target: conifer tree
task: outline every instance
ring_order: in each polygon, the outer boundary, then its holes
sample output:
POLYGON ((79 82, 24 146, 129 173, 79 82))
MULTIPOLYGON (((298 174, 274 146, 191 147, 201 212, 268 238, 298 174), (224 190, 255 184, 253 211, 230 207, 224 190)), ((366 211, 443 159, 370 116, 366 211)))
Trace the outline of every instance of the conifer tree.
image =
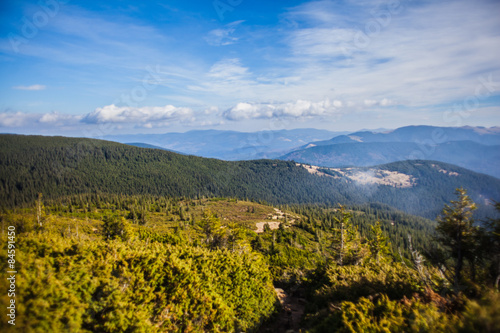
MULTIPOLYGON (((500 217, 495 219, 490 219, 485 222, 486 236, 483 242, 483 247, 491 256, 491 270, 494 275, 494 283, 496 290, 499 290, 500 278, 500 217)), ((496 209, 500 214, 500 202, 494 204, 496 209)))
POLYGON ((436 230, 438 234, 437 239, 447 248, 450 255, 454 260, 454 271, 453 280, 456 288, 462 279, 462 274, 464 259, 468 258, 476 245, 475 238, 475 232, 474 221, 472 217, 473 212, 476 208, 475 204, 466 193, 466 189, 459 188, 455 190, 459 200, 451 201, 451 205, 445 205, 441 214, 437 219, 438 224, 436 230))
POLYGON ((389 246, 388 246, 386 237, 383 234, 379 220, 376 224, 371 226, 371 237, 368 243, 370 248, 371 256, 375 259, 378 264, 382 259, 386 258, 390 253, 389 246))
POLYGON ((37 207, 37 211, 36 209, 37 215, 37 222, 39 227, 41 228, 43 225, 44 218, 45 216, 45 211, 44 213, 45 208, 43 204, 42 197, 42 193, 40 193, 38 194, 37 207))
POLYGON ((201 230, 205 235, 205 240, 204 240, 208 247, 213 248, 217 248, 224 247, 224 242, 228 239, 225 239, 224 234, 225 230, 222 229, 222 225, 220 219, 214 214, 207 209, 203 214, 203 218, 200 222, 200 226, 201 230))
POLYGON ((343 265, 348 257, 355 256, 355 252, 358 246, 359 236, 356 229, 351 222, 352 214, 346 211, 345 206, 340 205, 339 211, 341 215, 341 218, 333 217, 336 224, 334 230, 333 248, 338 252, 338 264, 343 265))
POLYGON ((119 238, 123 240, 127 240, 131 237, 131 232, 126 221, 124 217, 114 215, 112 216, 107 216, 104 218, 103 229, 103 233, 106 239, 114 239, 119 238))

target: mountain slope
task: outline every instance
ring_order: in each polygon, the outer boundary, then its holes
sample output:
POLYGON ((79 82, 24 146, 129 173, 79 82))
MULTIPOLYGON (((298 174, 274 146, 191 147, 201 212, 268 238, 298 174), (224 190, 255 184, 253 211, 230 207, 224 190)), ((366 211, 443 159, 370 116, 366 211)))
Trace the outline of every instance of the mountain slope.
MULTIPOLYGON (((461 186, 469 190, 472 197, 481 201, 480 214, 485 215, 488 209, 484 205, 486 199, 500 200, 500 180, 461 168, 437 162, 419 161, 403 162, 375 168, 402 173, 404 177, 415 178, 415 186, 403 187, 393 184, 365 184, 333 170, 322 172, 305 168, 292 162, 265 160, 230 162, 176 154, 168 151, 140 148, 101 140, 55 137, 0 135, 0 201, 4 207, 33 202, 41 191, 48 198, 72 194, 95 192, 134 194, 146 194, 193 197, 212 196, 227 196, 267 201, 273 203, 321 203, 332 204, 343 203, 356 204, 368 202, 385 203, 414 214, 434 218, 446 202, 454 198, 454 189, 461 186)), ((373 169, 363 168, 367 172, 373 169)))
POLYGON ((341 168, 317 168, 315 172, 326 177, 332 177, 352 182, 358 190, 364 193, 365 200, 369 202, 381 202, 409 213, 434 219, 440 212, 444 204, 454 199, 449 195, 459 187, 465 188, 473 200, 481 206, 478 217, 482 218, 495 215, 495 211, 491 203, 500 199, 500 180, 492 177, 481 174, 450 164, 434 161, 414 160, 416 161, 402 161, 371 167, 341 168))
POLYGON ((187 156, 156 149, 146 149, 102 140, 56 137, 0 135, 0 202, 5 205, 11 205, 32 202, 40 191, 49 197, 78 193, 95 192, 102 192, 132 194, 142 194, 146 193, 160 195, 199 197, 204 196, 230 196, 245 197, 273 202, 337 202, 342 200, 343 196, 336 192, 333 180, 325 184, 321 180, 291 162, 262 160, 239 162, 229 162, 192 156, 187 156), (311 191, 302 191, 309 187, 311 191), (320 190, 329 187, 328 191, 320 190))
POLYGON ((284 155, 280 159, 330 167, 351 166, 369 166, 416 158, 434 160, 457 165, 478 172, 485 173, 500 178, 500 145, 489 146, 469 141, 456 141, 426 146, 411 142, 396 142, 340 143, 332 145, 318 146, 295 151, 284 155))

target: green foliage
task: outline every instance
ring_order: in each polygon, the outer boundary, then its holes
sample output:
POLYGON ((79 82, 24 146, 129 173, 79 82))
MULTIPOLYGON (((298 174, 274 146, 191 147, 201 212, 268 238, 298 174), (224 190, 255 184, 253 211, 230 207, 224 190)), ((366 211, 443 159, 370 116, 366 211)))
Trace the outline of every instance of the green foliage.
POLYGON ((498 292, 488 291, 480 300, 476 301, 472 300, 467 303, 464 313, 462 322, 457 331, 460 332, 483 332, 487 333, 500 332, 500 295, 498 292))
POLYGON ((315 323, 308 331, 313 332, 435 332, 451 333, 472 332, 498 332, 500 327, 498 320, 500 313, 500 298, 498 293, 488 292, 483 299, 478 301, 468 300, 455 300, 465 302, 464 314, 452 313, 450 300, 444 298, 430 291, 426 291, 422 296, 416 296, 399 300, 393 300, 385 294, 367 297, 361 297, 357 302, 345 301, 338 305, 330 304, 327 320, 321 320, 317 317, 310 317, 309 321, 315 323))
MULTIPOLYGON (((0 215, 0 220, 6 225, 18 226, 18 240, 19 284, 18 302, 27 306, 19 308, 18 318, 26 318, 17 322, 22 331, 92 331, 105 332, 140 331, 148 332, 203 331, 252 331, 274 312, 276 297, 273 289, 270 270, 263 256, 250 250, 248 233, 254 233, 243 226, 231 222, 223 223, 212 214, 205 213, 206 218, 220 224, 224 237, 223 246, 199 246, 206 235, 191 225, 178 219, 180 205, 190 207, 189 213, 200 217, 209 201, 189 202, 179 198, 96 195, 92 194, 46 201, 46 221, 43 228, 38 228, 36 217, 37 206, 33 204, 33 209, 17 209, 0 215), (127 219, 133 211, 147 214, 149 222, 144 226, 127 219)), ((8 300, 0 297, 1 306, 8 300)), ((225 204, 229 201, 225 199, 218 202, 225 204)), ((239 203, 232 202, 238 208, 239 203)))
POLYGON ((334 236, 332 244, 334 249, 338 254, 338 264, 342 265, 347 262, 348 264, 357 262, 361 259, 359 254, 360 252, 360 237, 357 228, 353 226, 350 220, 352 217, 352 213, 347 212, 344 206, 340 205, 339 213, 341 214, 341 218, 335 217, 336 227, 334 230, 334 236))
POLYGON ((442 312, 432 303, 425 304, 416 299, 397 301, 393 301, 383 293, 377 300, 373 301, 366 298, 361 298, 358 303, 346 302, 342 303, 342 328, 340 332, 429 332, 448 332, 450 328, 456 323, 456 318, 447 316, 442 312))
MULTIPOLYGON (((500 279, 500 217, 495 219, 489 219, 485 222, 485 226, 482 233, 486 235, 482 239, 482 254, 486 257, 490 258, 488 273, 489 279, 492 280, 497 291, 499 291, 500 279)), ((500 213, 500 202, 494 204, 496 209, 500 213)))
MULTIPOLYGON (((372 231, 371 226, 379 222, 384 234, 388 239, 392 251, 397 252, 400 250, 409 257, 410 253, 408 251, 409 245, 407 236, 411 233, 413 243, 416 248, 424 248, 428 244, 434 240, 432 236, 435 231, 435 221, 428 220, 423 218, 406 214, 389 207, 385 205, 372 203, 368 205, 354 205, 344 206, 345 211, 352 215, 349 221, 353 228, 359 232, 361 239, 371 237, 372 231)), ((338 228, 335 222, 343 219, 342 215, 338 209, 334 209, 328 206, 318 205, 305 205, 297 206, 293 205, 288 207, 295 213, 306 217, 296 224, 300 228, 314 233, 314 229, 319 228, 323 231, 330 231, 338 228)), ((334 233, 337 240, 332 239, 333 245, 338 244, 338 237, 338 233, 334 233)))
POLYGON ((455 201, 451 201, 451 205, 445 205, 442 213, 437 220, 438 224, 436 228, 438 235, 437 239, 448 249, 450 255, 455 261, 453 269, 454 269, 453 281, 456 287, 461 283, 463 266, 464 259, 470 259, 473 265, 475 247, 477 246, 476 237, 477 229, 474 225, 474 221, 472 217, 472 213, 476 206, 462 187, 455 191, 459 199, 455 201))
POLYGON ((234 223, 223 225, 220 219, 213 214, 209 209, 203 213, 203 217, 197 226, 204 235, 203 244, 204 242, 209 249, 219 249, 226 248, 232 251, 247 251, 251 248, 245 238, 244 232, 241 227, 234 223))
MULTIPOLYGON (((126 243, 116 240, 105 242, 97 240, 90 241, 62 238, 53 234, 24 234, 18 241, 18 247, 23 250, 17 253, 18 269, 23 274, 18 274, 16 299, 19 305, 16 328, 26 332, 43 332, 82 331, 115 332, 135 331, 142 332, 186 332, 251 330, 274 311, 275 297, 268 268, 258 254, 247 252, 239 254, 221 250, 212 251, 200 248, 174 246, 135 240, 126 243)), ((2 298, 2 308, 5 304, 6 298, 2 298)), ((2 261, 2 270, 6 269, 2 261)))
POLYGON ((382 260, 388 259, 390 252, 387 242, 386 238, 383 234, 379 220, 377 223, 373 226, 371 226, 371 236, 368 242, 372 258, 378 263, 382 260))
MULTIPOLYGON (((183 155, 161 150, 140 148, 117 143, 91 139, 34 136, 0 135, 0 200, 7 208, 25 204, 32 204, 40 192, 50 199, 67 195, 104 192, 117 194, 148 195, 184 197, 195 198, 228 196, 242 198, 249 198, 263 202, 280 203, 297 202, 332 202, 345 200, 338 190, 346 185, 331 179, 325 179, 309 174, 304 168, 296 166, 294 162, 263 160, 230 162, 183 155), (308 193, 302 190, 309 187, 308 193)), ((98 209, 99 202, 95 202, 98 209)))
POLYGON ((118 216, 105 216, 103 223, 103 229, 102 233, 106 239, 115 239, 119 238, 124 241, 130 239, 132 231, 130 229, 127 222, 124 217, 118 216))
MULTIPOLYGON (((276 219, 281 223, 278 229, 255 234, 255 223, 268 220, 276 213, 274 207, 230 198, 192 199, 178 197, 90 193, 43 200, 43 228, 38 225, 38 201, 33 200, 31 207, 3 211, 0 218, 3 225, 14 225, 18 234, 16 254, 18 277, 18 327, 23 332, 215 332, 254 331, 270 324, 263 322, 275 313, 276 297, 272 284, 286 290, 290 298, 299 297, 306 306, 306 316, 300 327, 307 332, 381 332, 398 331, 411 332, 434 331, 438 332, 497 331, 498 293, 488 292, 486 286, 493 286, 494 259, 489 259, 478 249, 494 247, 498 238, 497 220, 492 220, 474 235, 474 253, 484 265, 478 276, 475 294, 452 294, 431 260, 424 260, 421 254, 422 245, 431 238, 432 221, 409 216, 378 204, 334 208, 327 206, 280 206, 285 215, 276 219), (147 217, 147 224, 140 223, 142 215, 147 217), (400 248, 402 256, 393 255, 400 248)), ((0 294, 0 306, 5 308, 8 298, 0 294)), ((1 261, 0 269, 6 271, 6 261, 1 261)), ((6 289, 7 280, 2 280, 0 288, 6 289)))
POLYGON ((323 309, 308 316, 307 322, 311 332, 419 332, 428 331, 445 332, 458 322, 458 317, 449 313, 450 301, 436 294, 422 285, 414 271, 400 264, 387 264, 377 265, 371 263, 365 266, 334 266, 329 268, 327 272, 329 281, 323 289, 318 290, 316 298, 323 309))
POLYGON ((335 264, 328 267, 325 273, 328 282, 317 292, 320 301, 348 300, 355 301, 361 297, 367 297, 379 293, 387 294, 392 299, 400 299, 406 295, 411 295, 415 292, 423 290, 424 286, 415 271, 411 270, 399 263, 388 264, 388 263, 379 264, 373 263, 368 263, 364 265, 350 265, 340 266, 335 264))
MULTIPOLYGON (((420 332, 424 331, 441 332, 495 332, 499 330, 498 321, 500 312, 498 292, 489 291, 487 287, 490 282, 482 276, 482 285, 473 284, 469 279, 460 279, 460 271, 465 260, 469 263, 467 272, 474 281, 475 265, 480 262, 489 262, 481 249, 488 245, 494 245, 497 236, 495 232, 496 221, 492 220, 483 228, 473 226, 472 211, 476 207, 463 189, 457 189, 459 199, 446 206, 438 222, 439 238, 446 247, 455 264, 454 269, 456 286, 461 282, 461 287, 470 295, 470 299, 460 292, 446 295, 447 289, 441 266, 439 275, 436 268, 424 265, 424 259, 417 250, 414 250, 409 239, 412 266, 403 257, 401 263, 390 262, 390 252, 380 222, 372 226, 372 234, 365 244, 370 250, 372 260, 365 261, 358 265, 338 265, 334 263, 315 273, 316 285, 311 284, 314 295, 314 306, 310 306, 307 324, 311 332, 420 332), (482 294, 481 299, 473 299, 482 294), (466 281, 468 288, 463 287, 466 281), (440 296, 436 291, 446 296, 440 296)), ((496 258, 490 259, 494 263, 496 258)))

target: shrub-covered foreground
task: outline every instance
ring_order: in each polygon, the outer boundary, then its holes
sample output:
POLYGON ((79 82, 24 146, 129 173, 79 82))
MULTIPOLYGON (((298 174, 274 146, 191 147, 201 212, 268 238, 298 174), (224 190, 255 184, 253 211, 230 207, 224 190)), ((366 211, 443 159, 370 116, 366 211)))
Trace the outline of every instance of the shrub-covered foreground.
MULTIPOLYGON (((304 332, 500 332, 500 296, 497 290, 500 279, 500 219, 490 220, 476 227, 470 213, 474 206, 461 189, 459 199, 446 207, 438 222, 439 237, 436 242, 428 242, 425 258, 412 244, 412 238, 404 242, 397 237, 401 231, 390 223, 369 222, 380 215, 378 210, 371 213, 346 208, 314 207, 280 207, 285 213, 278 219, 273 217, 275 208, 253 202, 230 199, 182 199, 146 197, 84 196, 69 198, 44 206, 41 195, 33 209, 4 210, 0 215, 2 226, 16 228, 16 327, 7 325, 6 320, 0 321, 0 331, 39 332, 286 332, 290 329, 304 332), (289 303, 276 316, 276 295, 272 284, 287 291, 289 303), (264 219, 282 221, 278 229, 273 230, 267 225, 262 233, 254 233, 255 223, 264 219), (304 316, 292 314, 290 309, 301 310, 304 316), (398 246, 391 245, 388 240, 399 240, 398 246), (452 237, 461 232, 460 243, 452 237), (442 246, 433 250, 432 243, 442 246)), ((5 292, 0 297, 0 307, 6 309, 9 299, 5 292)), ((7 279, 1 279, 0 288, 8 291, 7 279)), ((415 231, 421 221, 415 220, 408 231, 415 231)), ((7 259, 0 262, 0 270, 6 272, 7 259)), ((434 238, 422 231, 422 240, 434 238)), ((7 254, 7 243, 2 243, 2 251, 7 254)))
MULTIPOLYGON (((118 240, 107 241, 99 240, 88 241, 64 238, 55 234, 32 234, 18 237, 17 248, 17 284, 16 303, 18 304, 16 326, 18 332, 189 332, 248 331, 256 327, 273 312, 276 298, 269 271, 259 254, 247 251, 239 253, 201 248, 176 246, 137 240, 125 242, 118 240)), ((2 294, 1 308, 6 308, 7 296, 2 294)), ((2 290, 6 290, 6 280, 2 279, 2 290)))

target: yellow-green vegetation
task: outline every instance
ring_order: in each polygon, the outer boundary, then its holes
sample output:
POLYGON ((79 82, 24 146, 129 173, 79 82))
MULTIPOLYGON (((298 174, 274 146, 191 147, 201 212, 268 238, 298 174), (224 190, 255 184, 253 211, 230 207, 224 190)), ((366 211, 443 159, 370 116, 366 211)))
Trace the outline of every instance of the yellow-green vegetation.
MULTIPOLYGON (((392 254, 378 222, 372 227, 371 235, 364 241, 355 235, 350 241, 346 239, 346 246, 352 243, 356 261, 342 261, 338 259, 318 268, 313 278, 308 281, 310 297, 309 307, 304 325, 310 332, 498 332, 500 328, 500 295, 498 291, 498 283, 500 276, 498 254, 484 256, 485 247, 498 251, 498 231, 499 219, 492 220, 485 226, 475 225, 472 215, 475 206, 463 189, 457 189, 458 200, 446 206, 438 220, 438 240, 445 239, 434 248, 430 243, 427 250, 429 258, 434 264, 426 264, 423 256, 409 244, 411 256, 406 259, 392 254)), ((351 215, 341 211, 344 217, 351 215)), ((500 204, 495 205, 500 211, 500 204)))
MULTIPOLYGON (((469 249, 457 266, 457 244, 449 240, 423 254, 421 244, 434 237, 429 231, 429 221, 392 211, 383 206, 358 207, 286 206, 274 207, 262 203, 226 198, 199 199, 96 194, 77 195, 48 200, 41 196, 28 208, 4 209, 0 216, 3 231, 14 225, 16 232, 16 301, 18 305, 15 330, 25 332, 249 332, 274 327, 280 311, 273 286, 285 289, 290 297, 300 299, 305 308, 301 329, 305 332, 426 332, 494 332, 499 330, 500 299, 494 283, 498 280, 499 255, 485 256, 486 249, 499 249, 498 232, 499 220, 491 220, 483 226, 476 226, 469 212, 472 206, 464 192, 459 191, 459 200, 446 207, 438 221, 439 237, 449 237, 456 220, 469 249), (279 229, 264 228, 262 233, 255 233, 255 222, 280 221, 279 229), (412 239, 402 240, 402 232, 412 233, 412 239)), ((5 293, 0 295, 0 307, 5 308, 9 299, 5 293)), ((6 291, 8 281, 3 278, 0 287, 6 291)), ((2 320, 0 329, 13 329, 2 320)), ((1 271, 7 271, 5 259, 0 264, 1 271)), ((2 251, 7 252, 7 244, 3 243, 2 251)))
MULTIPOLYGON (((126 218, 131 212, 110 207, 110 202, 100 200, 100 208, 85 205, 56 205, 44 207, 41 215, 39 208, 8 213, 1 216, 3 225, 16 225, 17 235, 16 247, 17 287, 16 301, 18 305, 16 329, 25 332, 211 332, 253 331, 275 311, 276 298, 269 269, 262 254, 251 250, 238 226, 223 225, 220 219, 206 210, 194 226, 180 221, 174 223, 165 219, 162 229, 159 213, 147 216, 155 216, 145 225, 126 218), (210 225, 213 231, 203 230, 210 225)), ((8 300, 7 295, 1 294, 1 307, 6 308, 8 300)), ((1 289, 7 290, 7 280, 2 278, 1 289)), ((8 271, 3 260, 1 270, 8 271)), ((6 251, 6 242, 1 250, 6 251)), ((193 215, 198 216, 194 208, 193 215)))

